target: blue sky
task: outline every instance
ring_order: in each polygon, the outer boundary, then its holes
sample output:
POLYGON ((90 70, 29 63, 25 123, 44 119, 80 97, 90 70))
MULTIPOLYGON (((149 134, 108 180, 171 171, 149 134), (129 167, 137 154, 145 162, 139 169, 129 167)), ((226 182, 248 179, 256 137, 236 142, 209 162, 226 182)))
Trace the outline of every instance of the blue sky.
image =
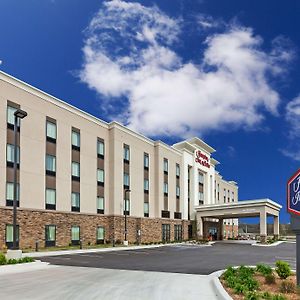
POLYGON ((107 121, 117 119, 150 137, 172 143, 193 135, 198 135, 217 150, 214 157, 222 163, 218 169, 226 179, 236 180, 239 184, 239 199, 248 199, 268 197, 283 205, 282 222, 288 222, 289 218, 285 211, 285 185, 288 178, 299 167, 300 153, 300 126, 298 122, 300 118, 300 63, 299 58, 300 36, 298 30, 300 26, 300 3, 296 0, 284 1, 194 0, 113 2, 68 0, 1 0, 0 7, 0 69, 107 121))

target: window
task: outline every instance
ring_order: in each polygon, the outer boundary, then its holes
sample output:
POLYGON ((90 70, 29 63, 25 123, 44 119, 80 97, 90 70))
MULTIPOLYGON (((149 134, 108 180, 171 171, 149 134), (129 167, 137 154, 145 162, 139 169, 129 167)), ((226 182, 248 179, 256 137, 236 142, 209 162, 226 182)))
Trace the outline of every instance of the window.
POLYGON ((179 198, 180 196, 180 187, 178 186, 176 186, 176 197, 179 198))
MULTIPOLYGON (((12 248, 13 244, 13 225, 11 224, 7 224, 6 227, 6 245, 8 249, 12 248)), ((17 225, 16 239, 17 245, 18 247, 19 243, 19 225, 17 225)))
POLYGON ((79 151, 80 149, 80 133, 76 131, 72 130, 72 149, 77 150, 79 151))
POLYGON ((100 169, 97 169, 97 181, 98 185, 99 185, 103 186, 104 184, 104 170, 100 169))
MULTIPOLYGON (((6 185, 6 205, 9 206, 13 206, 14 194, 14 183, 8 182, 6 185)), ((17 202, 17 206, 19 206, 19 200, 20 188, 18 182, 17 185, 17 196, 16 198, 17 202)))
POLYGON ((78 226, 72 226, 71 229, 71 241, 72 245, 79 245, 80 241, 80 227, 78 226))
POLYGON ((164 194, 167 195, 168 195, 168 183, 164 183, 164 194))
POLYGON ((199 191, 198 194, 199 205, 202 205, 204 202, 204 196, 203 192, 199 191))
POLYGON ((224 189, 224 204, 226 201, 226 189, 224 189))
POLYGON ((199 184, 203 184, 204 182, 204 177, 203 173, 199 172, 198 175, 198 180, 199 184))
POLYGON ((232 190, 232 202, 234 202, 234 192, 232 190))
POLYGON ((174 240, 178 242, 181 242, 182 240, 182 225, 174 225, 174 240))
POLYGON ((129 163, 130 157, 130 151, 129 146, 124 144, 124 162, 129 163))
POLYGON ((97 244, 103 244, 104 242, 105 235, 105 231, 104 227, 100 226, 98 226, 97 229, 96 236, 96 240, 97 244))
MULTIPOLYGON (((15 154, 14 152, 15 146, 10 144, 7 144, 7 166, 12 167, 13 167, 14 163, 14 154, 15 154)), ((20 148, 21 147, 17 146, 17 164, 21 163, 20 162, 20 148)))
POLYGON ((56 208, 56 190, 52 189, 46 189, 46 209, 51 209, 55 210, 56 208))
POLYGON ((176 164, 176 176, 179 177, 180 175, 180 168, 179 164, 176 164))
POLYGON ((149 217, 149 203, 148 202, 144 202, 144 217, 149 217))
POLYGON ((47 141, 56 143, 57 134, 57 131, 56 124, 48 121, 46 123, 46 133, 47 141))
POLYGON ((76 192, 72 192, 71 199, 71 204, 72 206, 71 210, 76 212, 80 212, 80 194, 76 192))
MULTIPOLYGON (((14 114, 17 109, 13 107, 9 106, 7 106, 7 123, 14 126, 15 117, 14 114)), ((17 119, 17 126, 20 126, 20 121, 21 120, 17 119)), ((11 127, 12 129, 14 128, 12 127, 11 127)))
POLYGON ((165 244, 165 242, 169 242, 170 240, 170 224, 162 224, 162 240, 165 244))
POLYGON ((168 171, 168 159, 164 159, 163 165, 164 169, 164 173, 166 173, 167 175, 168 171))
POLYGON ((130 177, 128 173, 124 173, 124 180, 123 178, 124 182, 124 187, 129 188, 130 182, 130 177))
POLYGON ((47 153, 46 158, 46 174, 51 176, 55 176, 56 174, 56 157, 51 155, 48 155, 47 153))
POLYGON ((102 197, 98 196, 97 199, 97 213, 102 214, 104 214, 104 197, 102 197))
POLYGON ((128 215, 130 214, 130 200, 129 199, 125 199, 124 202, 124 216, 125 214, 128 215))
POLYGON ((98 140, 97 143, 97 154, 99 158, 104 158, 104 142, 100 140, 98 140))
POLYGON ((72 162, 72 180, 74 180, 79 181, 80 179, 80 164, 77 162, 72 162))
POLYGON ((146 153, 144 153, 144 167, 145 169, 149 169, 149 155, 146 153))
POLYGON ((230 202, 230 193, 229 189, 227 194, 228 198, 228 202, 230 202))
POLYGON ((144 179, 144 192, 148 193, 149 191, 149 180, 148 179, 144 179))
POLYGON ((54 225, 46 225, 45 228, 45 246, 47 247, 51 247, 55 246, 56 240, 56 226, 54 225))

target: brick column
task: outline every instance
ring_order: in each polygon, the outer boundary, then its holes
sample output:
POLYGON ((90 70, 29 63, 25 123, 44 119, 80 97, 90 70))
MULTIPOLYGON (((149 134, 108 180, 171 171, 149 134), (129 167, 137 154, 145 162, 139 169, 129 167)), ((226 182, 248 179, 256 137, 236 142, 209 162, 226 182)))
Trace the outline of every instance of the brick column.
POLYGON ((219 226, 219 231, 218 238, 219 240, 223 240, 223 236, 224 232, 223 223, 224 220, 223 219, 219 219, 219 224, 218 228, 219 226))

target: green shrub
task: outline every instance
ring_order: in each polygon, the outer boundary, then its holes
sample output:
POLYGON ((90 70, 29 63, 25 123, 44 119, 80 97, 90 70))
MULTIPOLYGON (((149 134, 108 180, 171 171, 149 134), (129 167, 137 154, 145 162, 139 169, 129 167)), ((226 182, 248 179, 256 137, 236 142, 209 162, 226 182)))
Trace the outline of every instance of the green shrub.
POLYGON ((278 294, 274 295, 273 295, 271 299, 274 300, 286 300, 287 298, 282 295, 278 294))
POLYGON ((281 279, 285 279, 289 277, 291 274, 291 270, 290 266, 287 262, 281 261, 277 261, 276 264, 276 269, 275 269, 278 275, 281 279))
POLYGON ((226 286, 230 288, 234 288, 237 282, 237 280, 235 276, 230 276, 226 278, 226 286))
POLYGON ((20 259, 19 262, 20 263, 25 263, 34 262, 34 259, 30 257, 24 257, 20 259))
POLYGON ((272 300, 272 295, 268 292, 264 292, 261 294, 261 298, 267 300, 272 300))
POLYGON ((0 253, 0 265, 5 265, 7 263, 5 255, 2 253, 0 253))
POLYGON ((244 285, 240 283, 236 283, 234 287, 234 293, 237 294, 245 294, 247 290, 245 286, 244 285))
POLYGON ((251 291, 247 293, 245 299, 246 300, 257 300, 261 299, 259 294, 257 292, 251 291))
POLYGON ((276 280, 275 277, 273 273, 265 275, 265 283, 270 285, 271 284, 275 284, 276 280))
POLYGON ((271 267, 267 265, 263 264, 258 264, 256 267, 256 271, 262 274, 263 275, 267 275, 272 274, 273 271, 271 267))
POLYGON ((223 274, 223 278, 226 279, 229 277, 234 276, 236 274, 237 270, 232 267, 228 267, 224 273, 223 274))
POLYGON ((17 264, 19 261, 16 259, 9 259, 7 262, 7 264, 17 264))
POLYGON ((258 289, 259 288, 259 284, 258 281, 253 278, 247 278, 249 279, 245 280, 244 285, 247 289, 249 291, 254 291, 258 289))
POLYGON ((294 293, 296 289, 296 287, 294 283, 289 281, 283 281, 282 283, 281 281, 280 287, 279 289, 281 293, 294 293))

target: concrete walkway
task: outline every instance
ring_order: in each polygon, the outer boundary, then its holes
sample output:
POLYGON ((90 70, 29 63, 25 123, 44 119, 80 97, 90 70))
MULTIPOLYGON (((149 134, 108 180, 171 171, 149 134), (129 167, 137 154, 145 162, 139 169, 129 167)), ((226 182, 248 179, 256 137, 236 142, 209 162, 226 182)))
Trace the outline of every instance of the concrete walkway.
MULTIPOLYGON (((151 300, 188 300, 201 299, 212 300, 219 299, 214 291, 213 280, 211 276, 170 273, 120 270, 103 269, 79 267, 57 266, 43 264, 40 269, 25 272, 0 272, 0 299, 4 299, 8 300, 19 299, 29 300, 54 299, 74 300, 79 299, 132 300, 136 299, 151 300)), ((19 265, 22 269, 27 267, 19 265)))

